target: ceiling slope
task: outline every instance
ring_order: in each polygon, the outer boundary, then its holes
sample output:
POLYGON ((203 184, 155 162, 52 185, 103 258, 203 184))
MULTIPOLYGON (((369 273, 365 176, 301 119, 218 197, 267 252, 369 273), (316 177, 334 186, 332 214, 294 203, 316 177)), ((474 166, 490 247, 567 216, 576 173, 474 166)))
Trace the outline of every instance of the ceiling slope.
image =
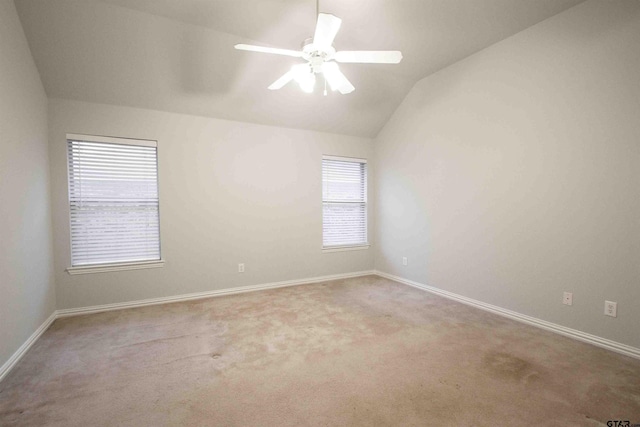
POLYGON ((308 0, 15 0, 37 66, 49 97, 130 106, 264 124, 368 137, 376 135, 417 80, 568 8, 583 0, 385 0, 321 1, 321 11, 335 14, 344 20, 334 46, 341 50, 402 50, 405 59, 398 65, 342 64, 341 68, 357 89, 349 95, 331 93, 324 98, 321 89, 307 95, 292 84, 278 91, 267 91, 267 87, 300 59, 242 52, 232 49, 237 42, 297 49, 304 38, 311 37, 315 24, 315 1, 308 0))

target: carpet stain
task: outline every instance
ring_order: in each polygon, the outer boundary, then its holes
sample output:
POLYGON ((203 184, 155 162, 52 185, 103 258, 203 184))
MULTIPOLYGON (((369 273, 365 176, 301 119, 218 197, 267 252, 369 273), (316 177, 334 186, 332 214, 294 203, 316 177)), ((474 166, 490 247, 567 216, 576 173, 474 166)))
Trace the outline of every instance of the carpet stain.
POLYGON ((484 368, 492 375, 498 376, 504 379, 516 381, 520 382, 528 378, 534 379, 540 376, 535 370, 534 365, 530 362, 508 353, 502 352, 490 352, 484 357, 483 362, 484 368))

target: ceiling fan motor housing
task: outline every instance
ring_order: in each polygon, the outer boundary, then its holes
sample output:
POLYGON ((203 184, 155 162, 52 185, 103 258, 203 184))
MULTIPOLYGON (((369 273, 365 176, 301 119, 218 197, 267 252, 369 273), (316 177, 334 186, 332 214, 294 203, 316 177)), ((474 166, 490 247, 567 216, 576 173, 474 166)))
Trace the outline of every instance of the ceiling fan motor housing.
POLYGON ((313 38, 308 38, 303 41, 302 46, 302 58, 309 61, 310 67, 314 73, 322 73, 322 64, 327 61, 331 60, 334 56, 336 51, 332 46, 327 49, 322 50, 317 48, 313 43, 313 38))

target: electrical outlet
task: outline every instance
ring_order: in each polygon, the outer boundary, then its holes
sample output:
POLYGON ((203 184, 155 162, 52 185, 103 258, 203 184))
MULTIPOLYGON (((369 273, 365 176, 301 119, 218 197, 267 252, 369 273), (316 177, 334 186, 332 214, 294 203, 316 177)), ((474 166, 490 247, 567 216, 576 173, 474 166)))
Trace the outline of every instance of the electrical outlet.
POLYGON ((615 317, 617 317, 617 302, 607 301, 605 301, 605 309, 604 314, 608 316, 615 317))
POLYGON ((408 259, 407 257, 403 257, 402 260, 402 264, 405 266, 409 265, 408 264, 408 259))
POLYGON ((572 304, 572 293, 568 292, 564 292, 563 297, 563 304, 571 306, 572 304))
POLYGON ((245 271, 245 264, 243 263, 239 263, 238 266, 238 272, 240 273, 244 273, 245 271))

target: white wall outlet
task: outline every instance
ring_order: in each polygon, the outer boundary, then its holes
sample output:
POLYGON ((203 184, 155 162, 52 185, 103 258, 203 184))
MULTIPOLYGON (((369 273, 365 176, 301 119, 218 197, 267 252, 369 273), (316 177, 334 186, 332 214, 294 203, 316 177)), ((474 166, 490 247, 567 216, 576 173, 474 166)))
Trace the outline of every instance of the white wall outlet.
POLYGON ((617 317, 617 302, 607 301, 605 301, 605 308, 604 313, 605 315, 613 317, 617 317))
POLYGON ((572 293, 568 292, 564 292, 563 297, 563 304, 571 306, 572 304, 572 293))
POLYGON ((402 264, 405 266, 409 265, 408 264, 408 259, 407 257, 403 257, 402 260, 402 264))
POLYGON ((239 263, 238 266, 238 272, 240 273, 244 273, 245 271, 245 264, 243 263, 239 263))

